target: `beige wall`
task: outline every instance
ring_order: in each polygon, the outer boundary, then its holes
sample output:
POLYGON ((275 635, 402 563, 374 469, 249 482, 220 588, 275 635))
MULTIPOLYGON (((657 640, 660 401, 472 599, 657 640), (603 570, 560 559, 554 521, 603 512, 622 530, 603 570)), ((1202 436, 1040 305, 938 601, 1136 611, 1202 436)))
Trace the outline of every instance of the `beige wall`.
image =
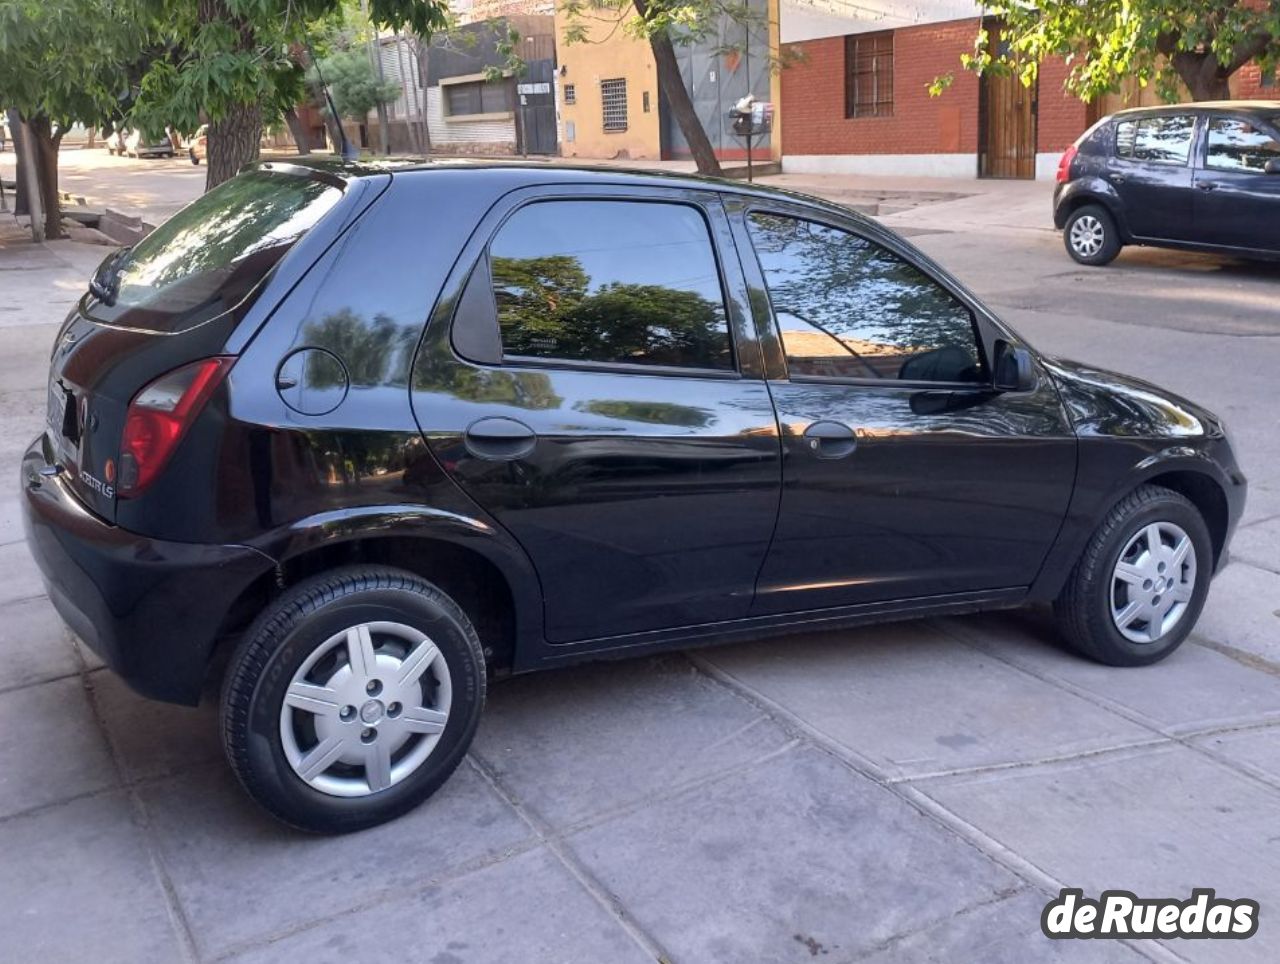
POLYGON ((564 72, 559 79, 557 105, 560 117, 561 151, 564 157, 654 159, 660 158, 659 99, 655 63, 648 43, 634 38, 625 32, 625 23, 636 15, 629 4, 621 11, 607 6, 595 7, 588 4, 578 22, 587 28, 588 42, 565 44, 565 33, 573 21, 557 8, 555 18, 558 61, 564 72), (627 131, 604 132, 600 81, 616 78, 627 79, 627 131), (563 92, 568 84, 575 88, 576 104, 565 104, 563 92), (642 110, 645 91, 649 99, 649 112, 642 110), (567 140, 571 124, 575 140, 567 140))

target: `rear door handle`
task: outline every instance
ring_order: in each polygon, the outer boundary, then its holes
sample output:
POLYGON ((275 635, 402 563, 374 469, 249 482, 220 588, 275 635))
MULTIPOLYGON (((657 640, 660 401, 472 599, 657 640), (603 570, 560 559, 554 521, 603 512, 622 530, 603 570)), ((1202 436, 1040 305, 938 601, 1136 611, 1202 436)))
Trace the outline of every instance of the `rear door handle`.
POLYGON ((1210 182, 1202 181, 1196 183, 1196 187, 1200 190, 1205 191, 1212 191, 1217 189, 1218 185, 1216 182, 1210 182))
POLYGON ((827 459, 843 458, 853 453, 857 445, 857 436, 853 429, 842 423, 828 420, 822 420, 811 424, 803 433, 807 446, 818 458, 827 459))
POLYGON ((1116 184, 1123 184, 1126 180, 1126 176, 1122 174, 1113 174, 1110 178, 1111 181, 1116 184))
POLYGON ((469 453, 478 458, 489 460, 516 460, 531 454, 536 445, 537 436, 533 429, 518 420, 502 417, 492 417, 478 420, 470 425, 464 434, 464 442, 469 453))

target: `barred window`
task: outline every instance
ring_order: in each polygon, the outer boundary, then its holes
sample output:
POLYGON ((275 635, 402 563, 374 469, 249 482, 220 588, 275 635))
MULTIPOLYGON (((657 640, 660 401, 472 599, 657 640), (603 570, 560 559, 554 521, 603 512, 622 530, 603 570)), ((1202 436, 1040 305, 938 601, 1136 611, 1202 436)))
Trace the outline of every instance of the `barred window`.
POLYGON ((625 78, 603 80, 600 83, 603 117, 603 129, 607 132, 617 132, 626 131, 628 127, 627 104, 627 87, 625 78))
POLYGON ((893 31, 851 35, 845 37, 846 83, 846 117, 893 116, 893 31))
POLYGON ((563 89, 564 103, 567 105, 572 105, 576 103, 576 86, 573 84, 566 84, 563 89))

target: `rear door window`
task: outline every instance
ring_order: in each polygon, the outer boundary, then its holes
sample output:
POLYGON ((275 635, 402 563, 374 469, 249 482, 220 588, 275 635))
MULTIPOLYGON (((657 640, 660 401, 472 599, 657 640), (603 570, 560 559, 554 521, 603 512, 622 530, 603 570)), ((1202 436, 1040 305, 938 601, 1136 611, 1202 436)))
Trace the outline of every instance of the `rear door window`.
POLYGON ((514 212, 490 244, 489 259, 504 357, 575 363, 658 366, 710 370, 732 370, 734 363, 721 278, 707 222, 698 208, 684 203, 619 200, 560 200, 536 202, 514 212))
POLYGON ((112 324, 166 333, 180 332, 200 324, 242 303, 290 249, 342 196, 341 188, 319 179, 280 172, 251 171, 224 182, 173 216, 129 251, 109 278, 100 279, 114 292, 114 299, 91 298, 86 309, 91 318, 112 324))

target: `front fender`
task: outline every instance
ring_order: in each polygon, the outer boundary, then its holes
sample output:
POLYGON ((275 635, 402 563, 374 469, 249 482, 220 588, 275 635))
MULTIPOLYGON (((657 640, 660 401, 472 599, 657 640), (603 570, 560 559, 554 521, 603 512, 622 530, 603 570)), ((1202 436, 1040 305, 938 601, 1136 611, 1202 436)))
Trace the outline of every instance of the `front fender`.
POLYGON ((1200 445, 1168 444, 1169 439, 1135 440, 1127 444, 1115 439, 1082 440, 1080 465, 1073 497, 1058 537, 1029 592, 1029 599, 1049 602, 1058 596, 1089 541, 1107 513, 1127 494, 1147 482, 1175 473, 1207 480, 1221 492, 1227 504, 1227 522, 1217 563, 1219 569, 1227 557, 1226 548, 1242 513, 1247 487, 1244 477, 1229 458, 1225 464, 1213 455, 1208 439, 1200 445), (1113 451, 1104 454, 1105 447, 1113 451))

